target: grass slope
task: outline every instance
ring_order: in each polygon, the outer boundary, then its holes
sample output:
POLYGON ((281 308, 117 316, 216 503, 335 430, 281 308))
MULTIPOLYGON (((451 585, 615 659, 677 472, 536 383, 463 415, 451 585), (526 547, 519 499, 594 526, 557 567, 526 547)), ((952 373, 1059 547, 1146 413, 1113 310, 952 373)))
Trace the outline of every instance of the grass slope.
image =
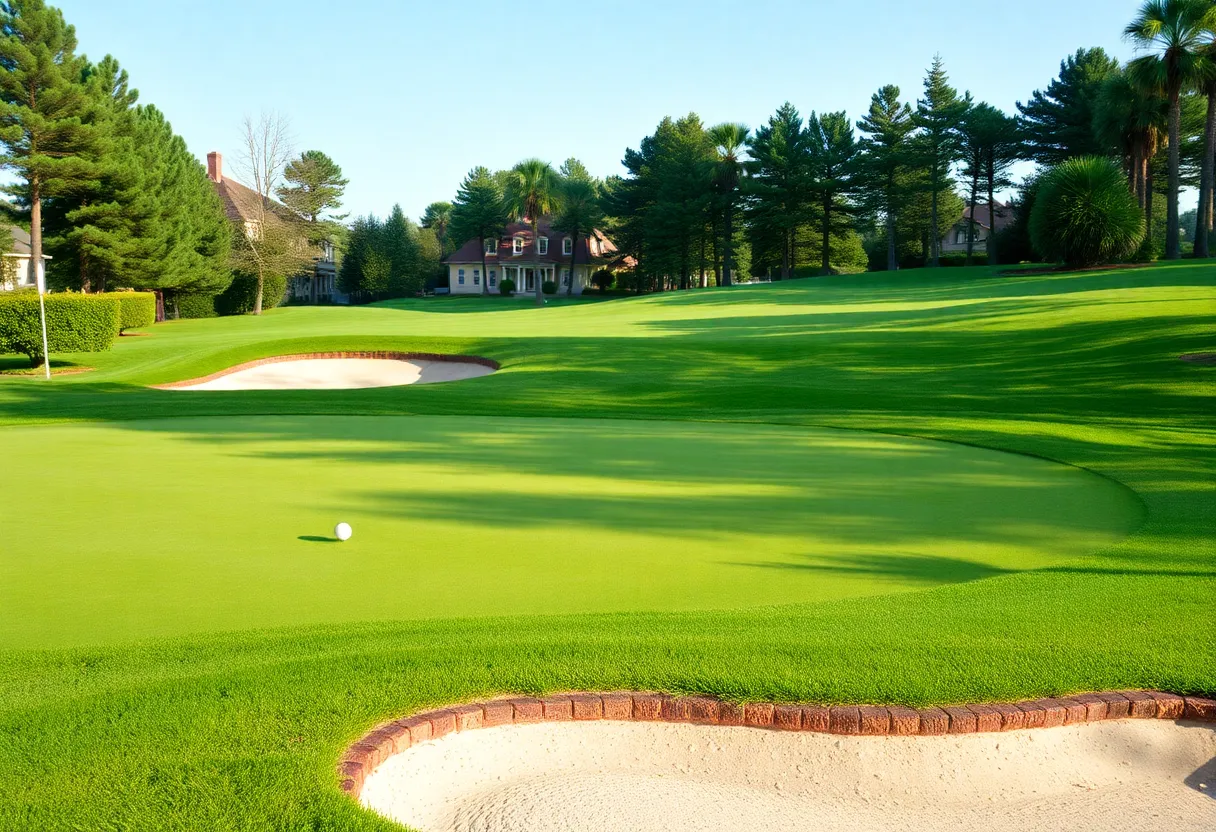
MULTIPOLYGON (((66 357, 98 369, 47 384, 28 378, 0 378, 0 412, 10 448, 35 439, 37 422, 141 420, 190 415, 327 414, 564 417, 832 426, 940 439, 1040 456, 1087 468, 1132 488, 1143 505, 1144 521, 1132 535, 1099 550, 977 580, 891 594, 732 610, 474 618, 331 625, 178 637, 137 644, 0 652, 0 829, 372 830, 392 828, 339 795, 332 766, 343 745, 380 719, 428 705, 510 691, 627 687, 707 692, 751 698, 918 703, 1012 698, 1128 685, 1216 693, 1216 651, 1210 628, 1216 608, 1216 387, 1212 369, 1176 361, 1177 354, 1216 349, 1216 269, 1186 263, 1137 271, 997 279, 980 269, 861 276, 534 310, 487 301, 409 302, 362 309, 288 309, 253 318, 185 322, 153 328, 152 337, 123 339, 111 354, 66 357), (476 353, 503 360, 503 372, 471 383, 345 393, 185 393, 144 389, 141 385, 199 375, 241 361, 284 351, 387 348, 476 353)), ((0 522, 29 522, 50 500, 16 482, 0 522)), ((904 580, 909 562, 877 559, 866 564, 875 578, 904 580)), ((134 520, 151 523, 155 509, 115 500, 134 520)), ((7 575, 16 559, 38 557, 36 541, 25 552, 0 551, 7 575)), ((399 591, 421 597, 429 587, 403 574, 399 591)), ((290 438, 265 419, 268 446, 290 438)), ((146 477, 155 482, 161 458, 147 454, 146 477)))

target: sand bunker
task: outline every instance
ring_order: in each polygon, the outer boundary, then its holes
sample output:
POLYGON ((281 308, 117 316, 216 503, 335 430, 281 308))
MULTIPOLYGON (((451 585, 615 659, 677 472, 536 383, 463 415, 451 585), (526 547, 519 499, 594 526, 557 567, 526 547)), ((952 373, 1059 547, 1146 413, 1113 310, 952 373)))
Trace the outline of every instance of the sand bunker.
POLYGON ((290 356, 244 365, 204 378, 164 386, 169 389, 214 391, 253 390, 287 390, 354 389, 448 382, 474 378, 493 373, 497 367, 483 359, 359 356, 334 356, 290 356))
POLYGON ((415 746, 384 761, 364 781, 360 802, 388 817, 424 832, 814 832, 1000 830, 1210 830, 1216 827, 1216 733, 1210 726, 1161 720, 1124 720, 999 733, 921 737, 866 737, 657 722, 560 722, 508 725, 453 734, 415 746))

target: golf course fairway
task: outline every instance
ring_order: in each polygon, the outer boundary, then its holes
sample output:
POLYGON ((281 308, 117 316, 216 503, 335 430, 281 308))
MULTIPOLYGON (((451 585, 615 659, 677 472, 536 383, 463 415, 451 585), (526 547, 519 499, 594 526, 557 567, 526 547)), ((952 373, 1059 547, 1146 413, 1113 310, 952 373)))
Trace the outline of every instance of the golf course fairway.
POLYGON ((38 523, 8 524, 0 532, 0 549, 39 555, 2 561, 0 646, 76 646, 218 630, 355 621, 526 614, 720 609, 878 595, 1050 567, 1099 549, 1130 531, 1141 520, 1141 504, 1130 490, 1098 475, 1041 459, 960 445, 848 430, 641 421, 427 417, 262 416, 178 419, 52 426, 0 432, 0 458, 35 492, 59 495, 38 523), (354 526, 354 539, 340 544, 329 536, 340 519, 354 526))

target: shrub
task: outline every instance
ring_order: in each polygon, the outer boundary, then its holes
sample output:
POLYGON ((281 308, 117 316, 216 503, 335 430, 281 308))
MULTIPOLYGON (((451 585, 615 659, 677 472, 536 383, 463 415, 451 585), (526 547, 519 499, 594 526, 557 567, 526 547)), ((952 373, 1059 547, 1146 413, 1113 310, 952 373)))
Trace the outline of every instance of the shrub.
POLYGON ((151 292, 114 292, 103 293, 103 297, 111 297, 117 299, 120 305, 120 331, 125 331, 129 329, 143 328, 153 325, 156 321, 156 295, 151 292))
POLYGON ((208 318, 217 316, 216 305, 216 296, 202 293, 179 293, 174 296, 170 304, 176 317, 182 319, 208 318))
POLYGON ((607 269, 599 269, 591 275, 591 283, 597 287, 601 293, 606 293, 613 285, 616 279, 615 273, 607 269))
MULTIPOLYGON (((237 274, 228 288, 215 298, 215 310, 220 315, 236 315, 247 314, 253 311, 257 292, 257 279, 255 275, 237 274)), ((269 275, 264 278, 262 310, 269 310, 281 305, 286 296, 287 278, 277 275, 269 275)))
MULTIPOLYGON (((57 294, 45 295, 48 341, 51 352, 99 352, 110 348, 119 332, 120 320, 120 305, 117 299, 105 295, 57 294)), ((38 296, 35 291, 17 291, 0 294, 0 352, 27 354, 35 367, 43 362, 42 337, 38 296)))
POLYGON ((557 291, 557 282, 547 280, 542 282, 542 292, 547 295, 554 295, 557 291))
POLYGON ((1123 173, 1115 163, 1100 157, 1080 157, 1065 162, 1052 169, 1041 178, 1030 218, 1030 238, 1035 249, 1047 259, 1062 262, 1071 267, 1091 266, 1125 259, 1135 253, 1145 236, 1145 224, 1139 205, 1129 190, 1123 173))
POLYGON ((515 283, 512 278, 503 278, 499 283, 499 289, 502 295, 508 296, 513 294, 516 288, 515 283))

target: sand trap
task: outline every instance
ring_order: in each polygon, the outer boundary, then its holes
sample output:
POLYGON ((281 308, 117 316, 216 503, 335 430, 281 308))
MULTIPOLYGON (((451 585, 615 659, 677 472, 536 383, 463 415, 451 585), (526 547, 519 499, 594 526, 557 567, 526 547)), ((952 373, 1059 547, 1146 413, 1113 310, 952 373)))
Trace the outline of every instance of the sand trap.
POLYGON ((1033 830, 1216 830, 1216 732, 1209 726, 1158 720, 1122 720, 1025 731, 933 737, 863 737, 668 723, 601 722, 510 725, 458 733, 416 746, 385 761, 364 782, 360 801, 379 813, 425 832, 809 832, 879 830, 906 832, 1033 830))
POLYGON ((261 363, 192 382, 170 385, 171 389, 196 391, 357 389, 447 382, 475 378, 495 372, 493 367, 470 361, 449 360, 341 357, 337 358, 304 358, 261 363))

